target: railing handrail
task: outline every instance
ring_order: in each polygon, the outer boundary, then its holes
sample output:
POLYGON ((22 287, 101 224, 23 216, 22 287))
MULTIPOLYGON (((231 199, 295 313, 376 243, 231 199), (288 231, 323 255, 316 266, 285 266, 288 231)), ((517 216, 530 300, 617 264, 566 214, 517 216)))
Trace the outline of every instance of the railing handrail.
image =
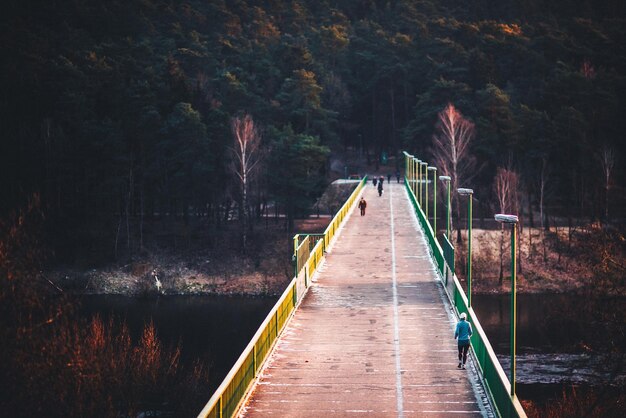
MULTIPOLYGON (((297 234, 294 238, 295 243, 294 248, 295 261, 297 268, 293 278, 281 296, 266 317, 232 368, 197 417, 206 417, 223 418, 222 410, 224 405, 223 397, 244 367, 252 354, 254 378, 263 366, 274 344, 288 320, 286 317, 280 327, 278 314, 285 303, 289 302, 289 311, 286 315, 291 316, 301 301, 308 287, 307 278, 314 273, 324 255, 324 251, 328 246, 348 212, 356 202, 356 198, 368 180, 366 175, 354 190, 341 208, 333 218, 329 226, 325 231, 323 240, 318 240, 313 248, 309 249, 308 236, 300 242, 297 234), (267 331, 273 329, 275 333, 274 337, 268 336, 271 345, 267 350, 261 361, 257 361, 257 345, 267 331), (306 243, 308 252, 307 259, 303 261, 301 269, 297 258, 300 248, 306 243), (298 295, 298 286, 301 281, 301 276, 304 281, 304 291, 298 295), (305 268, 313 263, 310 269, 305 268)), ((228 399, 227 405, 236 400, 238 404, 233 409, 232 415, 236 414, 245 398, 254 380, 253 377, 246 385, 245 391, 236 391, 242 395, 237 399, 228 399)), ((309 234, 318 236, 321 234, 309 234)), ((240 384, 244 381, 242 377, 240 384)))
POLYGON ((243 362, 254 348, 254 346, 262 333, 273 318, 282 302, 285 300, 297 278, 294 277, 279 299, 270 311, 263 322, 259 327, 254 335, 238 359, 222 382, 222 383, 216 390, 203 409, 198 416, 208 416, 209 411, 214 408, 225 389, 232 380, 234 376, 240 369, 243 362))

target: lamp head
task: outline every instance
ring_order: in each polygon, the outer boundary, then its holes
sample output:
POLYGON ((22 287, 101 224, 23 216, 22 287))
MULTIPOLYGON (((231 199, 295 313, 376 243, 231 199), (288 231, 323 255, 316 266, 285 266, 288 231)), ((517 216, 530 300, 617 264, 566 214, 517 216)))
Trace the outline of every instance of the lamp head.
POLYGON ((439 180, 444 181, 449 181, 447 182, 451 181, 451 177, 449 176, 441 175, 443 176, 439 176, 439 180))
POLYGON ((497 222, 509 224, 517 224, 518 222, 518 216, 509 214, 495 214, 495 219, 497 222))
POLYGON ((433 166, 429 166, 427 169, 429 170, 427 171, 437 171, 437 168, 433 166))
POLYGON ((458 188, 457 191, 460 195, 472 195, 473 193, 473 189, 465 188, 458 188))

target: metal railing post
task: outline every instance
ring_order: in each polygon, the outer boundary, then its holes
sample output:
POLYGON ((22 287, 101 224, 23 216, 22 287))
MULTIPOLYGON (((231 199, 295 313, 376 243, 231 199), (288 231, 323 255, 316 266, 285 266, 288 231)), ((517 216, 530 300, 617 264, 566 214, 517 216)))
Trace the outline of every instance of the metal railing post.
POLYGON ((253 361, 254 377, 258 376, 257 375, 257 352, 256 343, 253 347, 253 361))
POLYGON ((447 236, 448 240, 450 240, 450 236, 451 230, 450 232, 451 224, 450 226, 451 218, 451 182, 449 179, 447 182, 447 227, 446 232, 447 230, 447 236))
POLYGON ((418 159, 416 168, 417 170, 417 180, 416 178, 417 183, 416 188, 417 200, 420 207, 422 206, 421 194, 422 188, 422 181, 421 183, 422 177, 421 179, 422 173, 421 174, 422 161, 418 159))
POLYGON ((437 231, 437 185, 436 187, 437 181, 437 171, 436 167, 433 167, 433 216, 434 232, 436 237, 437 231))
POLYGON ((471 307, 472 297, 472 244, 472 194, 469 195, 468 202, 468 223, 469 227, 468 238, 468 270, 467 274, 468 280, 468 307, 471 307))
POLYGON ((511 326, 511 378, 511 396, 514 397, 516 392, 516 318, 517 316, 516 299, 516 230, 517 224, 513 223, 511 231, 511 306, 511 320, 510 318, 511 326))
POLYGON ((293 239, 294 245, 293 262, 294 260, 294 275, 297 279, 298 273, 298 246, 299 234, 295 234, 293 239))
POLYGON ((428 219, 428 167, 428 163, 424 162, 424 177, 425 181, 424 186, 424 206, 426 206, 426 223, 431 223, 428 219))

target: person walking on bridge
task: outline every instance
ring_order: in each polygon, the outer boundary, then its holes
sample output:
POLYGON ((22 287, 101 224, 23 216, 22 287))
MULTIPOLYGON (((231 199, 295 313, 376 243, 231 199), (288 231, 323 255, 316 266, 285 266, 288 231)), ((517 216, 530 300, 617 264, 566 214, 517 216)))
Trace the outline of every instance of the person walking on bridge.
POLYGON ((379 197, 382 196, 383 190, 383 181, 379 181, 378 183, 378 187, 377 188, 379 197))
POLYGON ((468 315, 464 312, 460 314, 460 319, 456 326, 456 327, 454 336, 456 340, 458 337, 458 355, 459 363, 457 367, 460 369, 465 369, 466 362, 468 353, 470 346, 470 338, 472 334, 472 326, 466 319, 468 315))
POLYGON ((359 207, 361 216, 365 216, 365 213, 367 204, 364 198, 362 196, 357 207, 359 207))

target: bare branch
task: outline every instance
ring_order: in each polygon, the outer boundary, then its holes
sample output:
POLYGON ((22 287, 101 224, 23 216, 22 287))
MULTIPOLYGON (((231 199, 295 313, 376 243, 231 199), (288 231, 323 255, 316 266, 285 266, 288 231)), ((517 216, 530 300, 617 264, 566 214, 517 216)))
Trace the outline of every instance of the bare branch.
MULTIPOLYGON (((433 136, 433 145, 431 151, 435 164, 442 174, 451 177, 451 186, 454 191, 460 186, 469 181, 474 174, 475 159, 469 155, 469 146, 474 136, 474 124, 468 120, 455 108, 453 104, 449 103, 438 115, 437 131, 433 136)), ((455 193, 453 196, 453 203, 457 208, 457 219, 460 215, 455 193)))
POLYGON ((261 136, 256 127, 252 118, 248 113, 244 115, 231 119, 231 128, 233 135, 235 144, 231 150, 234 155, 232 170, 239 180, 242 201, 240 206, 241 210, 240 214, 242 222, 242 239, 243 249, 245 252, 246 246, 246 241, 248 214, 248 185, 256 167, 261 159, 260 150, 261 136))

